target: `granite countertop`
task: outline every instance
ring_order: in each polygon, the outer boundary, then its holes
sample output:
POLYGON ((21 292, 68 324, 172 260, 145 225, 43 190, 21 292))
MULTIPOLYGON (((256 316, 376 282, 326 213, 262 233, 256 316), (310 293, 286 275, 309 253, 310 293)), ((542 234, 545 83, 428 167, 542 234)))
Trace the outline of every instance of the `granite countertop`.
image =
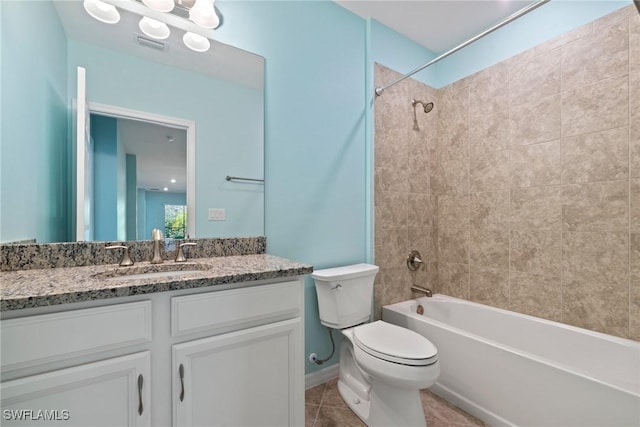
POLYGON ((219 285, 267 279, 281 278, 307 274, 313 271, 312 266, 265 254, 190 259, 184 263, 176 263, 169 261, 155 265, 148 262, 140 262, 131 267, 119 267, 113 264, 105 265, 14 271, 0 273, 0 311, 4 311, 85 301, 219 285), (161 271, 161 277, 132 277, 132 274, 146 274, 161 271), (165 272, 176 268, 184 271, 165 272))

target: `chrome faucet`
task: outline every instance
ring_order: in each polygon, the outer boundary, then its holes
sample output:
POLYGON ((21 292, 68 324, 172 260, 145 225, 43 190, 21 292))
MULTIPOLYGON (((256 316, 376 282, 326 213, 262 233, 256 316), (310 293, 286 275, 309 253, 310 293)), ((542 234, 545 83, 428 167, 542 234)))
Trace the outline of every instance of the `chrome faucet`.
POLYGON ((160 252, 160 248, 163 237, 162 231, 158 229, 153 229, 152 232, 153 249, 153 253, 152 258, 150 262, 152 264, 159 264, 165 262, 161 256, 160 252))
POLYGON ((412 286, 411 287, 411 291, 420 293, 424 293, 426 297, 432 297, 433 295, 431 290, 430 289, 415 285, 414 285, 412 286))

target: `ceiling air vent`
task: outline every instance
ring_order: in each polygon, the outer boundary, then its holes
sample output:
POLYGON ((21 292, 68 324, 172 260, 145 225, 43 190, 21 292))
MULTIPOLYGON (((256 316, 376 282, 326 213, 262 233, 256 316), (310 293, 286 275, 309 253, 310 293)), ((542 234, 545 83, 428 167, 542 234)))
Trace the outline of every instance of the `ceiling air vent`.
POLYGON ((135 34, 135 39, 137 43, 143 46, 151 48, 162 51, 168 51, 168 43, 156 40, 151 39, 139 34, 135 34))

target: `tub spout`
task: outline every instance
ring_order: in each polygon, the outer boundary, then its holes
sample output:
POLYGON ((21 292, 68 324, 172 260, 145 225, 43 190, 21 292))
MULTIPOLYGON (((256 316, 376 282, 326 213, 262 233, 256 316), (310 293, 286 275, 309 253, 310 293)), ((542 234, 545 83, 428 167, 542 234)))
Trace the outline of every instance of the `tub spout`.
POLYGON ((430 289, 415 285, 411 286, 411 288, 412 292, 424 293, 426 297, 432 297, 433 295, 431 290, 430 289))

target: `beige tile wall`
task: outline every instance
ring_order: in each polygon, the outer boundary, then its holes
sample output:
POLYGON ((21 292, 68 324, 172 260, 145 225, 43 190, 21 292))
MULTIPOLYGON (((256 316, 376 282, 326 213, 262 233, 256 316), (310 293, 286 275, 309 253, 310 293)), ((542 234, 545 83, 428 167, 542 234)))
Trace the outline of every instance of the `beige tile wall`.
MULTIPOLYGON (((432 195, 430 179, 430 161, 436 148, 437 126, 437 107, 426 115, 419 104, 414 111, 411 99, 436 103, 436 90, 411 79, 407 80, 385 91, 384 95, 375 100, 375 218, 375 261, 381 270, 375 281, 376 318, 380 318, 380 306, 409 299, 412 295, 410 289, 412 284, 430 287, 437 279, 436 248, 436 214, 435 199, 432 195), (413 249, 419 250, 427 264, 417 272, 411 272, 407 269, 405 261, 408 254, 413 249)), ((375 84, 379 86, 399 77, 398 73, 376 63, 375 70, 375 84)))
MULTIPOLYGON (((633 6, 629 6, 436 91, 414 80, 394 87, 376 99, 375 181, 376 259, 383 269, 376 286, 377 306, 411 297, 408 285, 413 281, 435 288, 440 292, 507 309, 640 341, 640 17, 633 6), (430 262, 428 270, 412 277, 403 266, 405 252, 415 245, 430 262), (412 131, 413 115, 409 100, 414 95, 437 99, 433 113, 418 116, 421 131, 412 131)), ((387 82, 397 76, 392 70, 376 66, 376 84, 387 82)))

